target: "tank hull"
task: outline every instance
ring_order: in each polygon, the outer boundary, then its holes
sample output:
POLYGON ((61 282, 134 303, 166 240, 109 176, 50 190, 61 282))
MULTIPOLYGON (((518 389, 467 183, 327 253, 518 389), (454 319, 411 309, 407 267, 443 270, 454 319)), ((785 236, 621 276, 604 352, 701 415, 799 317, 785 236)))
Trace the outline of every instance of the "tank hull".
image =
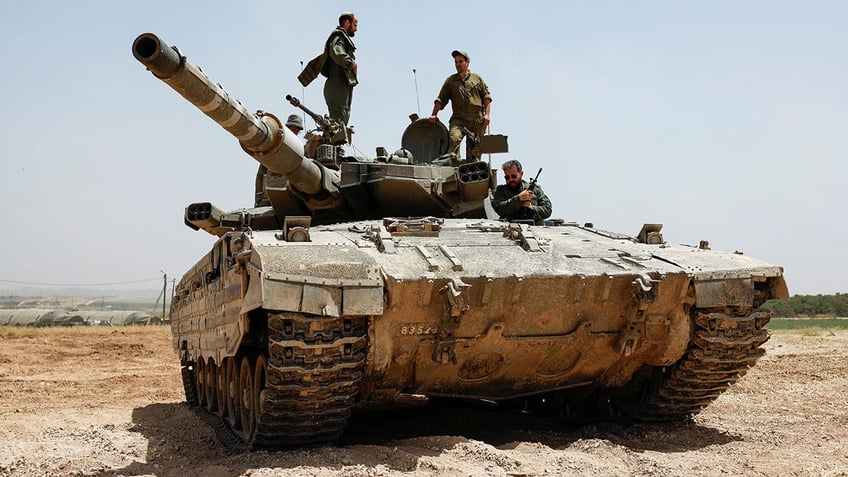
POLYGON ((742 255, 680 245, 641 243, 634 238, 574 225, 539 227, 477 220, 445 219, 432 226, 399 227, 386 221, 356 222, 310 228, 308 242, 284 242, 273 232, 229 232, 180 281, 172 309, 173 341, 188 371, 187 397, 200 390, 199 402, 228 420, 253 447, 300 444, 331 440, 340 434, 354 404, 399 399, 406 394, 480 399, 550 408, 548 412, 594 418, 601 409, 636 418, 677 419, 696 413, 745 372, 762 352, 768 315, 756 310, 764 300, 788 295, 780 267, 742 255), (236 414, 253 413, 254 428, 227 414, 228 399, 236 414), (240 389, 244 378, 226 369, 243 369, 260 389, 240 389))

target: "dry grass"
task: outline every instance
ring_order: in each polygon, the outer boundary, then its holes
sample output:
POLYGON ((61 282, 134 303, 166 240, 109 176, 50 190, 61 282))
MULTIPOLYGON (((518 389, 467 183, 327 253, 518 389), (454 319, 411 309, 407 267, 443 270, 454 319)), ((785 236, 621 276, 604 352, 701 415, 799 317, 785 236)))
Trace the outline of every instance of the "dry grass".
POLYGON ((149 326, 142 326, 132 325, 119 327, 97 326, 44 327, 32 327, 0 326, 0 339, 32 337, 47 340, 54 337, 63 337, 79 335, 92 336, 100 335, 123 334, 125 335, 136 334, 155 336, 165 336, 169 335, 171 330, 170 326, 163 326, 159 325, 149 326))

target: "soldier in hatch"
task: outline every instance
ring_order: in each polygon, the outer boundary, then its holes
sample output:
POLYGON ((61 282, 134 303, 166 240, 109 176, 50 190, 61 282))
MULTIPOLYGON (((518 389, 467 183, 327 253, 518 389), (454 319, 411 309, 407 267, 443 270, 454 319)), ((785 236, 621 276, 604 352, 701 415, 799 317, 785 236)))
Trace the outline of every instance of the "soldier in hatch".
POLYGON ((500 185, 495 189, 492 205, 501 218, 511 221, 520 220, 532 220, 536 225, 541 225, 552 213, 552 203, 539 185, 535 183, 531 188, 529 182, 523 180, 523 171, 521 163, 516 160, 508 160, 501 166, 504 172, 506 184, 500 185))
MULTIPOLYGON (((265 187, 266 181, 265 177, 269 172, 265 165, 260 165, 257 172, 255 184, 255 207, 270 206, 270 201, 265 191, 265 187)), ((301 116, 294 114, 288 116, 285 126, 298 137, 304 126, 301 116)), ((277 181, 285 181, 282 177, 277 174, 270 173, 277 181)))

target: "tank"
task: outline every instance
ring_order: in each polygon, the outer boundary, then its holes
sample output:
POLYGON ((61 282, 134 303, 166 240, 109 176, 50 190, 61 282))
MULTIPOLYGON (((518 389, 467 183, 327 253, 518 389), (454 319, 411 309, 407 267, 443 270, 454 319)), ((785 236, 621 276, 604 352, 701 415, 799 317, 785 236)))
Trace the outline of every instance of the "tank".
POLYGON ((660 421, 687 419, 708 405, 747 371, 763 353, 770 314, 757 308, 767 300, 789 296, 781 267, 745 255, 711 250, 707 242, 680 246, 664 242, 661 224, 646 224, 635 236, 552 219, 541 226, 499 221, 486 204, 496 180, 488 163, 444 161, 448 133, 442 124, 415 119, 405 130, 399 153, 389 154, 381 147, 373 159, 337 155, 351 131, 311 112, 319 126, 307 148, 271 112, 250 113, 179 52, 147 32, 133 42, 133 55, 149 70, 236 138, 244 151, 277 178, 264 187, 270 205, 225 212, 206 201, 186 207, 185 224, 212 234, 216 242, 176 284, 171 310, 173 345, 180 358, 186 399, 222 421, 252 449, 330 442, 340 436, 354 407, 442 397, 480 400, 547 415, 585 419, 613 416, 625 419, 660 421))

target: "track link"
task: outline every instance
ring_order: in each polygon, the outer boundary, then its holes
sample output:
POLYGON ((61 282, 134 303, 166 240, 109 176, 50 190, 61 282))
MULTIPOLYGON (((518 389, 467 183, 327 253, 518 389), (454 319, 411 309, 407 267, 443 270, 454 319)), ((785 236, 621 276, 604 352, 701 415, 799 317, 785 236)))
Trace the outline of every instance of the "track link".
POLYGON ((367 317, 344 317, 332 318, 309 316, 293 313, 270 314, 268 321, 269 339, 267 373, 265 388, 262 392, 256 431, 252 447, 275 447, 319 443, 335 440, 342 432, 351 413, 364 371, 366 355, 367 317))
POLYGON ((684 419, 699 412, 739 379, 765 353, 761 345, 769 339, 769 332, 764 327, 771 317, 767 312, 755 311, 744 316, 734 316, 719 312, 703 312, 696 310, 694 320, 695 328, 693 340, 685 356, 673 366, 665 370, 660 381, 652 387, 653 393, 649 395, 637 413, 640 420, 663 421, 684 419))

